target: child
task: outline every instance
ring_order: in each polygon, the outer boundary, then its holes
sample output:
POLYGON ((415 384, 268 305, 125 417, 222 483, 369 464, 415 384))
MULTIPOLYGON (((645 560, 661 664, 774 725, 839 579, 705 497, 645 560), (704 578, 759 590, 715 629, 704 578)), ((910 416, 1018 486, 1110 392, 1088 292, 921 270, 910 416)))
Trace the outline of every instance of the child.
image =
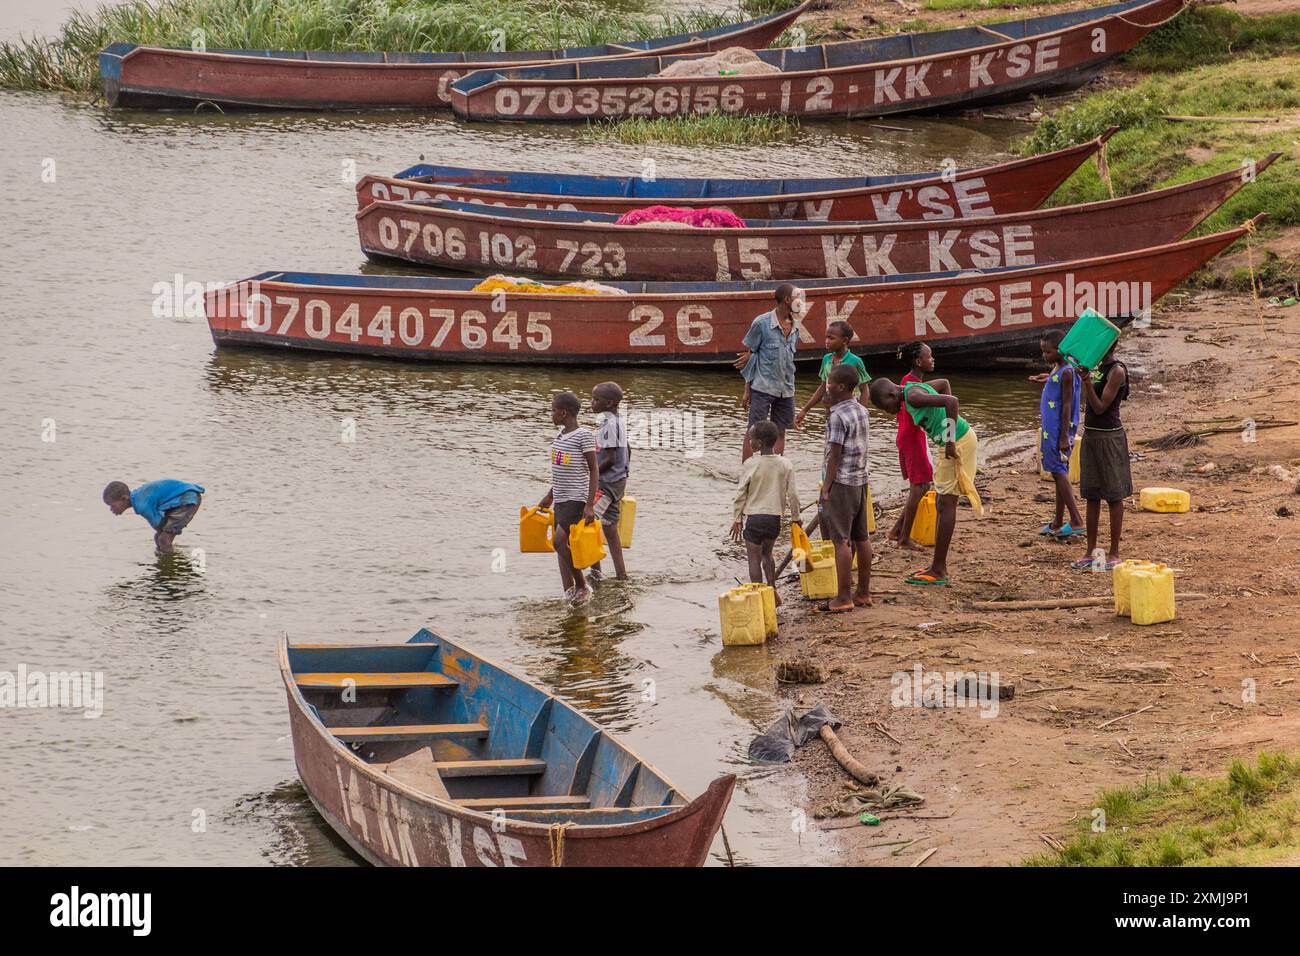
POLYGON ((1119 563, 1124 499, 1133 494, 1127 437, 1120 416, 1120 405, 1129 395, 1129 385, 1126 366, 1115 359, 1116 342, 1103 358, 1094 372, 1080 371, 1082 390, 1087 402, 1084 414, 1084 430, 1080 458, 1080 493, 1087 503, 1087 555, 1071 564, 1074 569, 1112 570, 1119 563), (1094 563, 1092 555, 1097 547, 1101 500, 1107 501, 1109 512, 1110 547, 1105 564, 1094 563))
MULTIPOLYGON (((906 411, 900 410, 897 417, 898 426, 896 440, 901 474, 909 484, 909 493, 902 513, 886 539, 896 542, 900 548, 907 550, 923 550, 911 537, 910 533, 919 506, 933 479, 933 464, 929 453, 927 436, 906 411)), ((899 385, 905 389, 910 383, 923 381, 926 374, 934 371, 935 364, 930 346, 916 340, 899 349, 897 356, 907 364, 908 370, 899 385)))
POLYGON ((549 509, 554 502, 555 525, 554 544, 566 600, 575 605, 582 605, 591 599, 591 591, 582 572, 573 566, 569 544, 569 530, 575 523, 595 521, 594 503, 599 483, 595 437, 591 431, 577 425, 577 416, 580 410, 580 401, 574 393, 566 391, 555 394, 552 405, 552 422, 561 428, 551 448, 552 487, 538 505, 539 509, 549 509))
POLYGON ((835 544, 838 594, 826 607, 829 612, 848 612, 856 606, 872 606, 869 591, 872 555, 868 533, 865 493, 868 481, 868 449, 869 411, 857 399, 859 381, 858 370, 846 363, 831 369, 826 386, 829 408, 822 487, 819 502, 823 533, 835 544), (854 553, 858 560, 858 588, 850 594, 854 553))
POLYGON ((753 426, 750 445, 758 451, 743 463, 734 504, 734 519, 731 529, 732 540, 742 540, 742 517, 745 521, 743 532, 751 582, 760 583, 766 580, 775 590, 776 580, 773 547, 780 531, 781 519, 788 502, 792 524, 800 524, 800 504, 797 496, 792 465, 788 459, 775 453, 775 447, 781 436, 780 428, 772 421, 761 421, 753 426))
POLYGON ((146 519, 155 531, 154 539, 156 551, 160 556, 171 552, 174 539, 190 523, 200 506, 205 489, 199 485, 174 479, 162 479, 142 485, 133 491, 122 481, 112 481, 103 490, 102 498, 114 515, 122 515, 129 507, 146 519))
POLYGON ((870 396, 874 405, 892 414, 904 410, 936 445, 943 446, 944 452, 934 469, 934 485, 938 496, 936 538, 931 564, 927 568, 914 572, 906 579, 907 583, 921 585, 944 585, 948 584, 947 555, 955 529, 957 498, 966 493, 977 511, 982 510, 973 482, 976 470, 977 440, 974 430, 959 414, 959 405, 946 380, 937 378, 930 383, 912 382, 902 387, 882 378, 871 383, 870 396))
MULTIPOLYGON (((627 577, 618 526, 629 473, 630 453, 625 423, 619 410, 623 394, 620 386, 612 381, 599 384, 592 389, 591 409, 602 417, 596 435, 600 493, 608 503, 601 517, 607 545, 614 568, 616 579, 625 581, 627 577)), ((599 562, 591 567, 592 580, 601 580, 602 574, 599 562)))
POLYGON ((849 346, 856 334, 848 322, 840 320, 828 324, 825 340, 827 353, 823 358, 819 374, 820 383, 806 404, 800 409, 795 418, 795 427, 801 426, 809 410, 815 405, 823 402, 826 391, 826 385, 831 369, 843 365, 851 366, 858 371, 860 388, 860 401, 865 405, 870 376, 861 358, 850 351, 849 346))
POLYGON ((1061 354, 1058 347, 1065 334, 1060 329, 1052 329, 1045 332, 1039 341, 1044 360, 1053 367, 1045 377, 1040 403, 1040 456, 1043 469, 1053 477, 1056 495, 1054 519, 1038 531, 1039 535, 1047 535, 1063 541, 1074 535, 1083 533, 1082 522, 1068 475, 1070 459, 1078 426, 1081 388, 1080 378, 1061 354), (1071 520, 1063 523, 1066 508, 1071 520))

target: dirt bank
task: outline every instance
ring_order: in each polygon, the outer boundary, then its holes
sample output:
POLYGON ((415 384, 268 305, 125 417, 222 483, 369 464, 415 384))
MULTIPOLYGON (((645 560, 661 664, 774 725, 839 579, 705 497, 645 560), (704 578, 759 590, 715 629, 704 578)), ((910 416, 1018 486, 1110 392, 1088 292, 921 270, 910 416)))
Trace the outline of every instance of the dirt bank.
MULTIPOLYGON (((873 580, 877 606, 830 617, 799 596, 797 584, 784 583, 781 635, 770 647, 774 660, 809 659, 829 675, 825 683, 785 689, 802 706, 824 701, 844 723, 840 739, 887 784, 906 783, 927 797, 920 819, 893 818, 873 829, 817 820, 813 827, 841 827, 843 864, 908 865, 931 847, 939 850, 925 864, 1007 864, 1044 849, 1040 834, 1059 834, 1073 815, 1088 811, 1098 789, 1173 771, 1220 773, 1232 757, 1300 745, 1300 600, 1300 501, 1295 482, 1265 472, 1270 464, 1300 471, 1300 427, 1256 429, 1256 443, 1244 443, 1239 430, 1207 438, 1197 447, 1159 453, 1137 444, 1195 420, 1294 420, 1300 391, 1300 306, 1263 309, 1262 322, 1250 297, 1211 292, 1169 297, 1148 330, 1127 332, 1120 350, 1134 377, 1133 395, 1124 408, 1133 451, 1144 456, 1133 464, 1134 486, 1174 486, 1190 491, 1194 510, 1181 516, 1141 513, 1132 499, 1126 511, 1123 554, 1167 562, 1178 570, 1178 591, 1207 593, 1207 600, 1181 602, 1174 623, 1139 628, 1105 608, 1026 612, 974 611, 972 601, 1110 595, 1110 575, 1068 570, 1084 546, 1055 544, 1034 535, 1051 511, 1050 488, 1023 449, 983 467, 979 481, 989 513, 981 521, 963 507, 950 563, 951 587, 915 589, 902 581, 923 560, 886 548, 873 580), (918 664, 926 670, 995 672, 1016 691, 990 719, 972 710, 891 707, 891 677, 918 664), (880 843, 924 837, 897 856, 880 843), (1254 681, 1256 703, 1243 702, 1244 681, 1254 681)), ((813 809, 844 795, 848 777, 816 741, 797 752, 796 761, 809 778, 813 809)), ((892 441, 892 427, 877 415, 874 441, 892 441)))

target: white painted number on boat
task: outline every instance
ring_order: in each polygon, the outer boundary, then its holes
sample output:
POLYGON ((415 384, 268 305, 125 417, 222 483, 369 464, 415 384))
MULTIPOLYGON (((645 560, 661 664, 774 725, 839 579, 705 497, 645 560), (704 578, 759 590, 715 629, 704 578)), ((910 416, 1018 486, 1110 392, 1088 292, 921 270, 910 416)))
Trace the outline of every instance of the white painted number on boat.
MULTIPOLYGON (((665 317, 663 311, 657 307, 649 305, 638 305, 631 310, 628 320, 639 324, 629 335, 629 346, 643 348, 663 348, 667 346, 667 335, 657 331, 663 325, 665 317)), ((694 346, 707 345, 713 338, 713 327, 710 321, 712 317, 711 312, 706 306, 690 304, 679 308, 676 315, 677 338, 683 345, 694 346)))

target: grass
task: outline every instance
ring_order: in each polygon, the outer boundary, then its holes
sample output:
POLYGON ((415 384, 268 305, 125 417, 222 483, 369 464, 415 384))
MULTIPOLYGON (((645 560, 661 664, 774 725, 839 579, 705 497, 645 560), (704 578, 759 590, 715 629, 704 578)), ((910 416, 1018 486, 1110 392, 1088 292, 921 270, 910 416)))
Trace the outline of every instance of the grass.
POLYGON ((1192 8, 1146 37, 1123 59, 1126 66, 1145 71, 1179 72, 1191 65, 1206 65, 1226 62, 1246 56, 1271 56, 1300 50, 1300 12, 1254 17, 1246 17, 1225 8, 1200 6, 1192 8))
POLYGON ((89 92, 99 88, 97 52, 114 41, 189 47, 200 29, 207 48, 432 51, 489 49, 503 30, 505 49, 532 49, 577 46, 685 32, 738 21, 739 15, 704 13, 651 17, 646 14, 648 0, 621 0, 615 4, 591 0, 136 0, 71 13, 57 35, 0 43, 0 88, 89 92))
POLYGON ((795 118, 777 114, 758 114, 738 116, 720 113, 649 119, 637 117, 620 122, 603 122, 589 124, 584 133, 589 140, 600 142, 639 145, 648 144, 686 146, 719 145, 755 145, 793 138, 801 128, 795 118))
POLYGON ((1062 851, 1045 853, 1023 861, 1028 866, 1215 866, 1268 865, 1295 858, 1300 842, 1300 759, 1276 753, 1261 753, 1253 763, 1235 760, 1222 778, 1193 779, 1177 774, 1131 787, 1102 791, 1096 805, 1104 814, 1104 831, 1092 832, 1097 809, 1081 816, 1071 838, 1062 851))
MULTIPOLYGON (((1300 130, 1294 122, 1300 115, 1300 54, 1194 67, 1178 74, 1153 74, 1130 86, 1092 94, 1045 117, 1021 148, 1025 154, 1049 151, 1090 139, 1112 125, 1122 128, 1108 143, 1107 154, 1111 177, 1117 195, 1176 184, 1238 167, 1245 158, 1259 159, 1273 150, 1285 154, 1276 164, 1232 198, 1200 227, 1201 232, 1230 228, 1262 211, 1270 213, 1269 227, 1300 225, 1300 183, 1296 163, 1300 156, 1300 130), (1293 121, 1290 126, 1203 122, 1177 123, 1163 119, 1167 115, 1279 117, 1293 121)), ((1073 175, 1050 200, 1053 205, 1095 201, 1109 196, 1094 164, 1087 164, 1073 175)))

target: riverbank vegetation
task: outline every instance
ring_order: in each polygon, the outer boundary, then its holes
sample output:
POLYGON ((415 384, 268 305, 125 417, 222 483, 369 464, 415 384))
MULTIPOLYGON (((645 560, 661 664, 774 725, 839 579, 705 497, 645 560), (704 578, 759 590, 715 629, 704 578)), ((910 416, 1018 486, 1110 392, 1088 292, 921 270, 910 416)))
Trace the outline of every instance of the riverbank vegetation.
POLYGON ((0 88, 86 92, 99 88, 97 53, 112 42, 191 47, 200 36, 205 48, 349 50, 421 52, 494 49, 544 49, 595 44, 687 32, 739 21, 741 15, 704 12, 655 16, 647 0, 328 0, 140 0, 71 12, 57 35, 0 43, 0 88))
POLYGON ((791 139, 801 130, 797 119, 779 114, 736 115, 714 113, 649 119, 638 117, 619 122, 591 123, 584 133, 591 141, 637 145, 709 146, 726 145, 755 145, 791 139))
MULTIPOLYGON (((1196 8, 1151 37, 1152 48, 1135 50, 1135 60, 1156 64, 1181 60, 1183 69, 1142 74, 1132 83, 1084 95, 1049 113, 1020 147, 1025 155, 1058 149, 1088 140, 1113 125, 1122 128, 1107 144, 1109 175, 1116 195, 1176 184, 1227 170, 1275 151, 1283 154, 1276 164, 1225 204, 1199 228, 1200 233, 1229 228, 1264 211, 1270 215, 1264 229, 1300 225, 1300 21, 1300 15, 1287 14, 1250 21, 1226 10, 1196 8), (1237 59, 1223 61, 1223 37, 1238 37, 1249 48, 1237 59), (1188 23, 1163 39, 1160 34, 1183 21, 1188 23), (1175 121, 1170 116, 1196 119, 1175 121)), ((1049 201, 1052 206, 1105 199, 1110 193, 1095 164, 1087 164, 1066 182, 1049 201)))
POLYGON ((1115 866, 1268 865, 1294 861, 1300 849, 1300 759, 1274 753, 1261 753, 1253 763, 1236 759, 1222 778, 1195 779, 1176 774, 1131 787, 1102 791, 1094 809, 1079 816, 1074 837, 1059 850, 1024 861, 1031 866, 1115 866))

